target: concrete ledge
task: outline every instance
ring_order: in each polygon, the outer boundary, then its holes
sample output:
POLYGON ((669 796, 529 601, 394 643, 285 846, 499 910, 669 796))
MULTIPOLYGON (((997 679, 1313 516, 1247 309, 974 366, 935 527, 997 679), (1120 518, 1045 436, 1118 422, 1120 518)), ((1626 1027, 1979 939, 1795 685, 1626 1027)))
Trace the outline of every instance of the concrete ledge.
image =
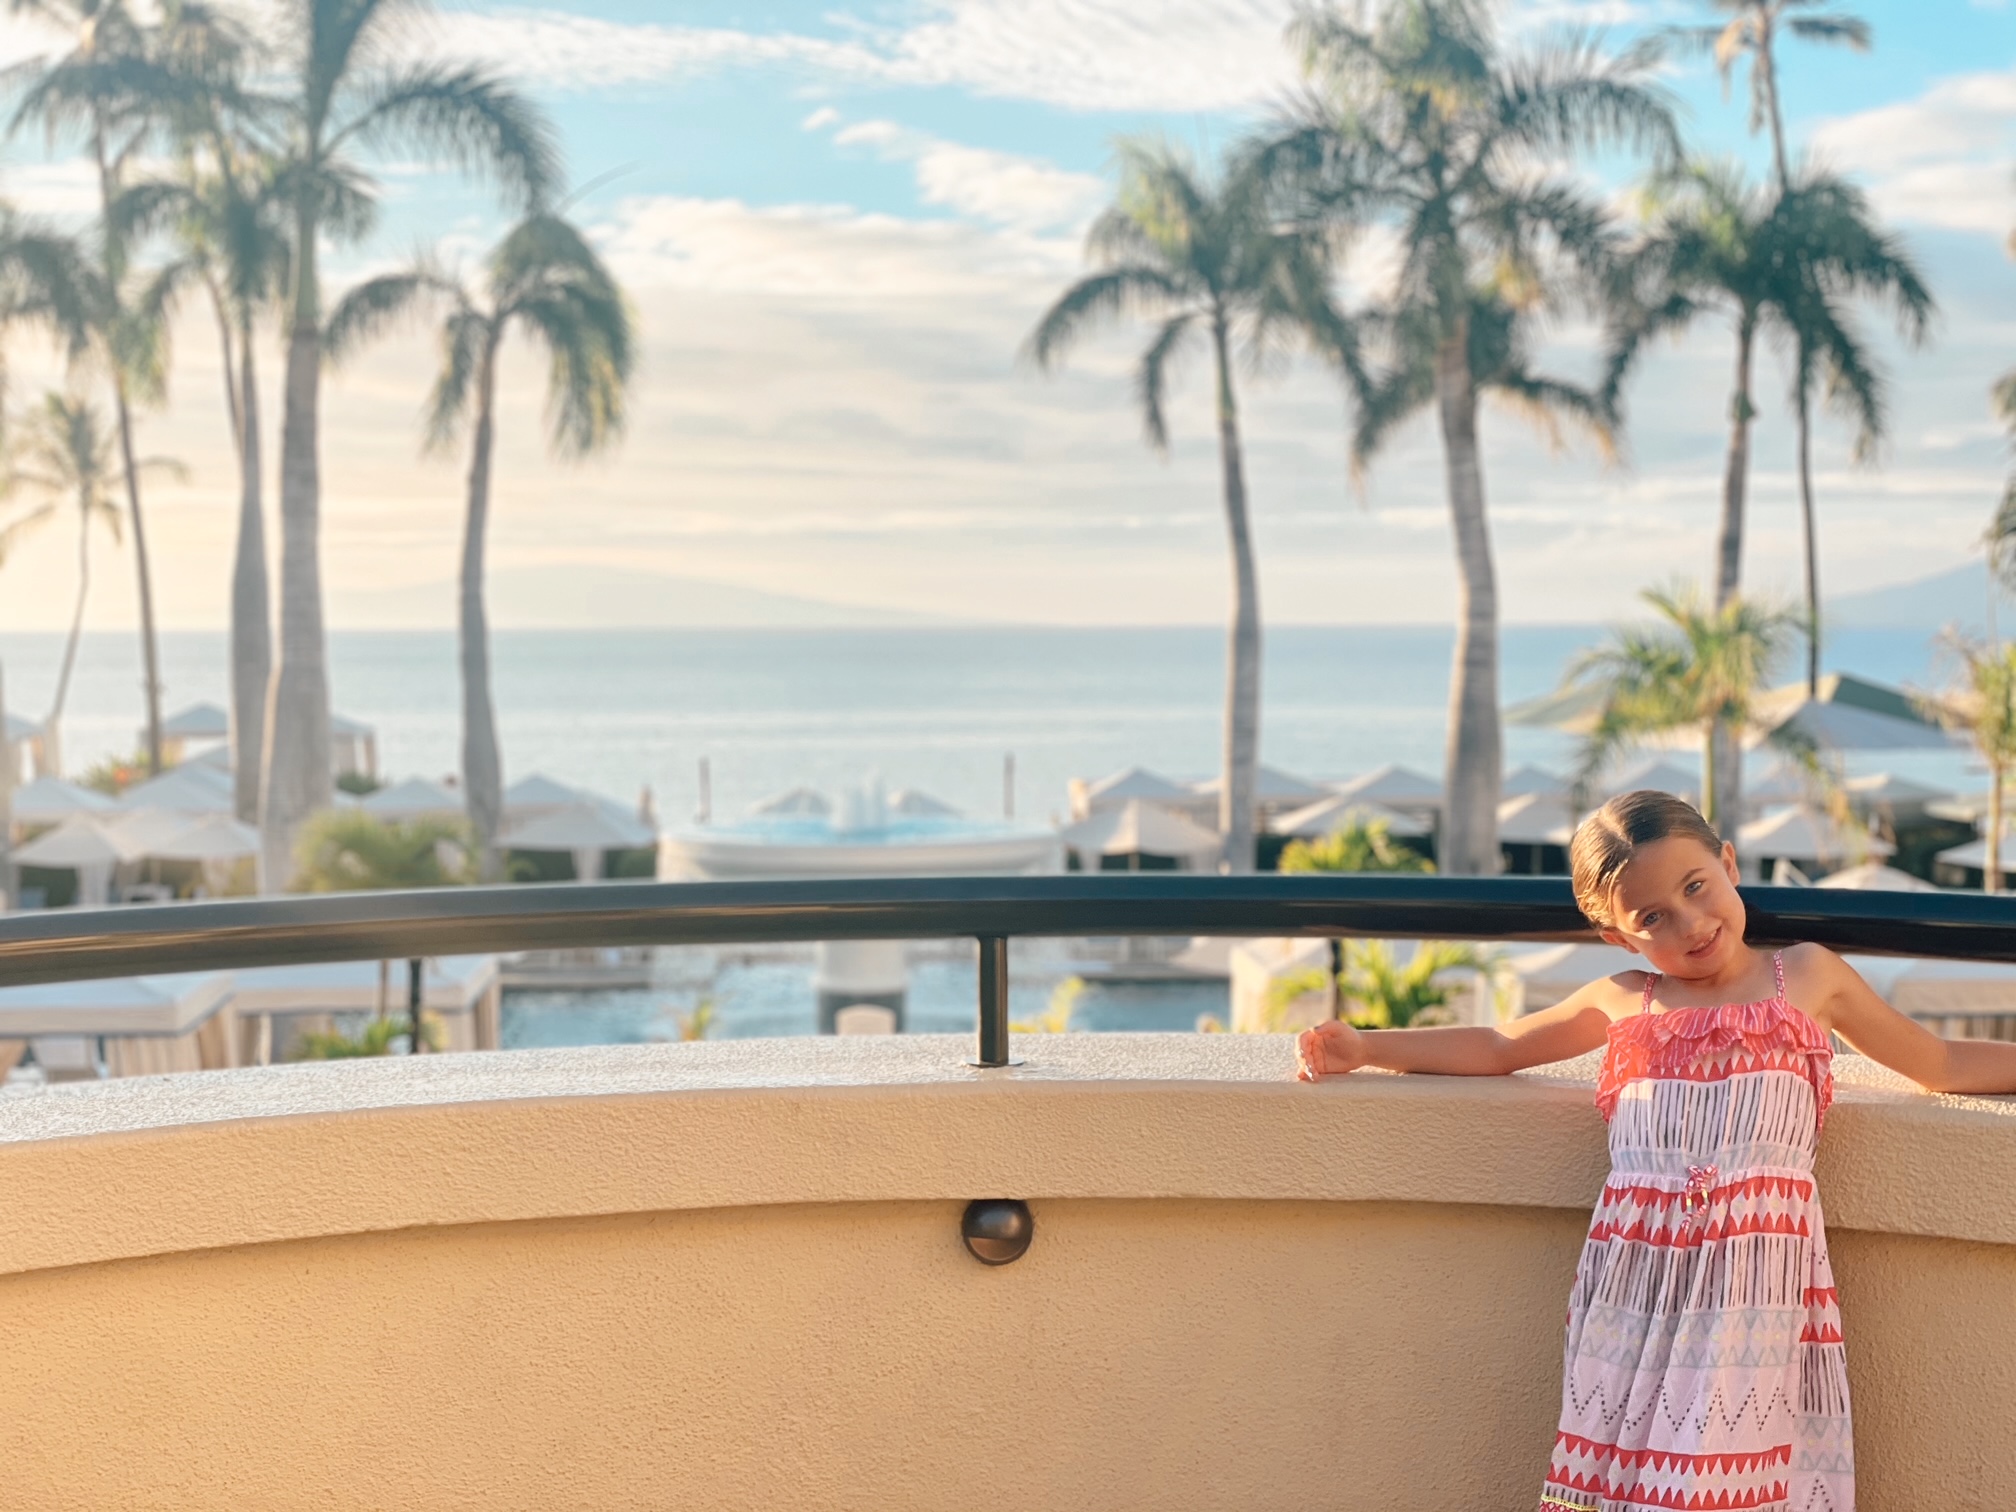
MULTIPOLYGON (((1361 1075, 1315 1087, 1294 1083, 1285 1036, 1069 1035, 1018 1040, 1024 1067, 986 1073, 965 1066, 969 1042, 951 1037, 749 1041, 353 1061, 62 1086, 0 1098, 0 1274, 242 1245, 428 1227, 788 1204, 961 1200, 983 1194, 1045 1199, 1162 1199, 1449 1203, 1587 1210, 1607 1169, 1602 1123, 1591 1105, 1594 1059, 1504 1080, 1361 1075)), ((1836 1064, 1840 1090, 1822 1142, 1821 1187, 1835 1228, 2016 1245, 2016 1203, 1982 1198, 2016 1190, 2016 1099, 1932 1097, 1851 1056, 1836 1064)))

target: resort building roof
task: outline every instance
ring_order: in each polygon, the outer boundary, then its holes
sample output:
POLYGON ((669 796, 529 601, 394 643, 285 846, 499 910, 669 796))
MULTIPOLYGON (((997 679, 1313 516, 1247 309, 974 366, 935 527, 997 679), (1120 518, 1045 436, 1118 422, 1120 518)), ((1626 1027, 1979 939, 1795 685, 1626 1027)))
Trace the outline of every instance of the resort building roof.
POLYGON ((1430 827, 1416 818, 1371 802, 1338 795, 1332 795, 1272 819, 1267 826, 1269 832, 1283 837, 1303 839, 1320 839, 1353 825, 1383 823, 1392 836, 1399 838, 1423 837, 1430 833, 1430 827))

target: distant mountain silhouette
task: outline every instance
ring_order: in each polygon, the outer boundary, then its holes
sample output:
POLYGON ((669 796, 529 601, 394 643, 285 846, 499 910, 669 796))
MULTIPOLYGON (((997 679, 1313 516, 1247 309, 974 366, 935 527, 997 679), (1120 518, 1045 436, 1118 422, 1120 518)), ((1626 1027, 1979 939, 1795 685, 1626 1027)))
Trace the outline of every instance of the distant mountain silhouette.
MULTIPOLYGON (((1827 619, 1832 626, 1844 628, 1891 628, 1921 630, 1929 633, 1954 624, 1967 633, 1980 634, 1986 629, 1987 573, 1985 560, 1975 560, 1933 575, 1829 599, 1827 619)), ((2016 629, 2016 607, 2005 594, 1998 599, 1995 613, 2004 634, 2016 629)))
MULTIPOLYGON (((593 564, 559 563, 547 568, 504 568, 489 575, 487 603, 494 629, 625 628, 829 628, 922 626, 963 621, 825 601, 694 578, 593 564)), ((455 624, 456 584, 445 579, 409 587, 332 592, 331 623, 388 628, 446 628, 455 624)))

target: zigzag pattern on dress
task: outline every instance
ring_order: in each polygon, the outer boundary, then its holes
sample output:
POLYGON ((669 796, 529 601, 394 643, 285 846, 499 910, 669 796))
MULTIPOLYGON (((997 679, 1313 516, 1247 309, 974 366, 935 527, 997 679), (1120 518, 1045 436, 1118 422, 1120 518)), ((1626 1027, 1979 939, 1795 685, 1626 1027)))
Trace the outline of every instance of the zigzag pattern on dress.
POLYGON ((1782 961, 1774 961, 1779 995, 1764 1002, 1653 1012, 1656 978, 1647 981, 1643 1013, 1613 1024, 1597 1099, 1609 1126, 1612 1169, 1580 1257, 1567 1320, 1560 1429, 1540 1505, 1558 1512, 1635 1512, 1644 1508, 1738 1508, 1758 1512, 1854 1512, 1852 1433, 1841 1319, 1811 1167, 1819 1129, 1832 1095, 1831 1052, 1825 1031, 1783 997, 1782 961))

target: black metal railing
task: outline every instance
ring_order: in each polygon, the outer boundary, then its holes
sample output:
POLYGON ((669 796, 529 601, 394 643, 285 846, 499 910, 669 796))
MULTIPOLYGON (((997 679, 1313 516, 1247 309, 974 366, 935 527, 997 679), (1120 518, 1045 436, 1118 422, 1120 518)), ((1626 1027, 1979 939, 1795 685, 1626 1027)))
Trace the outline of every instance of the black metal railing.
MULTIPOLYGON (((1008 940, 1020 937, 1174 935, 1434 938, 1536 941, 1592 939, 1564 879, 1355 875, 1208 877, 1163 874, 778 882, 565 884, 306 896, 28 913, 0 918, 0 985, 209 969, 580 947, 969 937, 979 941, 978 1065, 999 1066, 1008 1062, 1008 940)), ((1762 943, 1813 942, 1857 952, 2016 962, 2016 899, 1957 893, 1896 893, 1757 887, 1743 889, 1752 939, 1762 943)))

